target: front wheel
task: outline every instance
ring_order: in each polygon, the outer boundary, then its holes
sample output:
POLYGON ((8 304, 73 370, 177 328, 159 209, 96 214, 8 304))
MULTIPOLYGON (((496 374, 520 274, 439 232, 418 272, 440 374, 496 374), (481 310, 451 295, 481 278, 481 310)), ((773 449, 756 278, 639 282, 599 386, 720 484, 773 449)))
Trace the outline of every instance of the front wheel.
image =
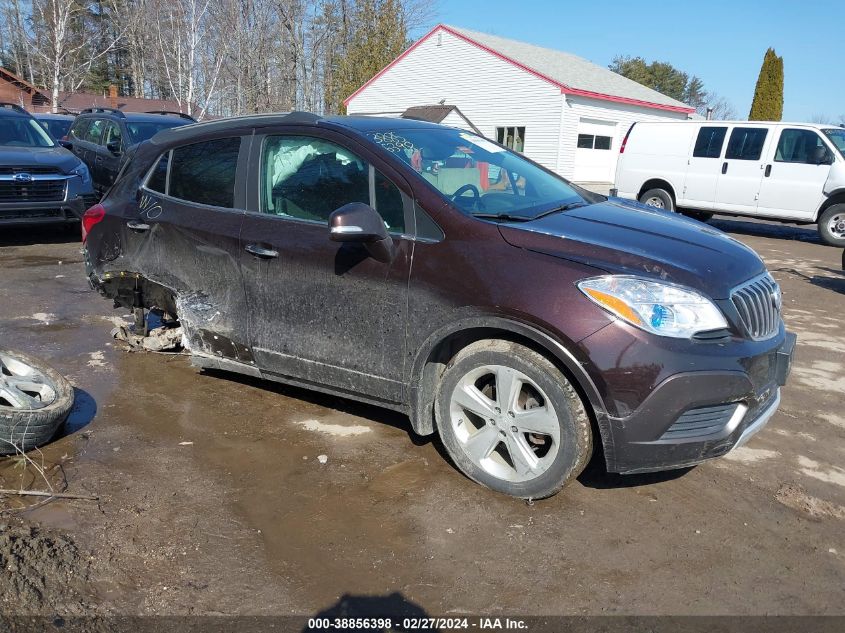
POLYGON ((845 204, 835 204, 824 211, 818 219, 818 230, 822 241, 831 246, 845 247, 845 204))
POLYGON ((639 202, 645 205, 668 211, 674 211, 674 203, 671 194, 662 188, 655 188, 645 191, 639 198, 639 202))
POLYGON ((436 399, 437 423, 441 438, 455 465, 471 479, 494 490, 516 497, 537 499, 552 496, 582 471, 592 454, 592 434, 588 416, 579 396, 567 379, 548 359, 534 351, 512 342, 497 340, 485 340, 473 344, 460 351, 449 363, 442 377, 436 399))

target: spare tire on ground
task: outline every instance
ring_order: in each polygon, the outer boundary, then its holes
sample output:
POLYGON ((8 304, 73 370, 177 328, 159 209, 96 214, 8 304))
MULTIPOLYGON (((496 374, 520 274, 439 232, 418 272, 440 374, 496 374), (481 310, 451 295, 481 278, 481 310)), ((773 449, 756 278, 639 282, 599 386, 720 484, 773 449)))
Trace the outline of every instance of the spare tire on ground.
POLYGON ((57 429, 67 417, 73 405, 74 395, 72 386, 60 373, 42 361, 19 352, 0 350, 0 455, 24 452, 48 442, 55 434, 57 429))

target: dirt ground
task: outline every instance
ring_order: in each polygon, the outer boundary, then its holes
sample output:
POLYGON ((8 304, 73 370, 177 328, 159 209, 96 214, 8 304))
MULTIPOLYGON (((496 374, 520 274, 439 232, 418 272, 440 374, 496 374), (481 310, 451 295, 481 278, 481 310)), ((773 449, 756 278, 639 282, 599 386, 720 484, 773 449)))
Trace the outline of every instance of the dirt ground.
POLYGON ((336 607, 343 596, 434 614, 843 614, 845 577, 845 338, 842 333, 845 290, 839 250, 820 245, 812 229, 723 219, 714 223, 758 250, 784 289, 787 326, 799 334, 795 367, 779 411, 764 431, 727 457, 689 470, 646 476, 610 476, 596 459, 576 483, 554 498, 531 505, 481 489, 451 468, 437 442, 412 435, 408 420, 395 413, 305 391, 193 369, 185 356, 125 352, 108 334, 125 316, 86 286, 77 236, 56 230, 4 230, 0 236, 0 345, 43 357, 71 379, 77 402, 62 436, 31 456, 36 465, 14 458, 0 459, 0 488, 52 486, 98 497, 100 501, 0 498, 0 567, 13 573, 0 575, 0 612, 39 614, 316 614, 336 607))

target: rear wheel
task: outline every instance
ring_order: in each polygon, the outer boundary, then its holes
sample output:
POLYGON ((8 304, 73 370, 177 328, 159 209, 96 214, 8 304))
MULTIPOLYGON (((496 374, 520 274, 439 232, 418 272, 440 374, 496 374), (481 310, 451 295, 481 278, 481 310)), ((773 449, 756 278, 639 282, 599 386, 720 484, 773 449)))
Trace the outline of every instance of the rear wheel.
POLYGON ((655 188, 645 191, 639 198, 639 202, 643 204, 668 211, 674 211, 674 203, 671 194, 662 188, 655 188))
POLYGON ((835 204, 824 211, 819 218, 818 223, 818 230, 822 241, 829 245, 841 247, 845 247, 845 204, 835 204))
POLYGON ((553 495, 582 471, 592 453, 592 436, 589 419, 580 398, 570 383, 548 359, 530 349, 508 341, 486 340, 472 344, 457 354, 449 363, 442 377, 436 400, 437 424, 443 442, 456 466, 471 479, 494 490, 516 497, 537 499, 553 495))

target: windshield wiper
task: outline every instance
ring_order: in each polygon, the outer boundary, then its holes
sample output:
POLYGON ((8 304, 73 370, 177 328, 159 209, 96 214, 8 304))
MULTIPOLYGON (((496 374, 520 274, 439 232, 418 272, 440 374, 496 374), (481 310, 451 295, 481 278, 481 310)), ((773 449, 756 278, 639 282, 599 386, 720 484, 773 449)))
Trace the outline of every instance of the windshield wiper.
POLYGON ((524 222, 534 219, 534 218, 523 216, 513 215, 506 213, 473 213, 472 216, 478 218, 485 219, 489 219, 524 222))
POLYGON ((589 205, 589 203, 584 201, 579 201, 555 207, 530 218, 532 220, 536 220, 553 214, 570 210, 576 208, 584 207, 589 205))

